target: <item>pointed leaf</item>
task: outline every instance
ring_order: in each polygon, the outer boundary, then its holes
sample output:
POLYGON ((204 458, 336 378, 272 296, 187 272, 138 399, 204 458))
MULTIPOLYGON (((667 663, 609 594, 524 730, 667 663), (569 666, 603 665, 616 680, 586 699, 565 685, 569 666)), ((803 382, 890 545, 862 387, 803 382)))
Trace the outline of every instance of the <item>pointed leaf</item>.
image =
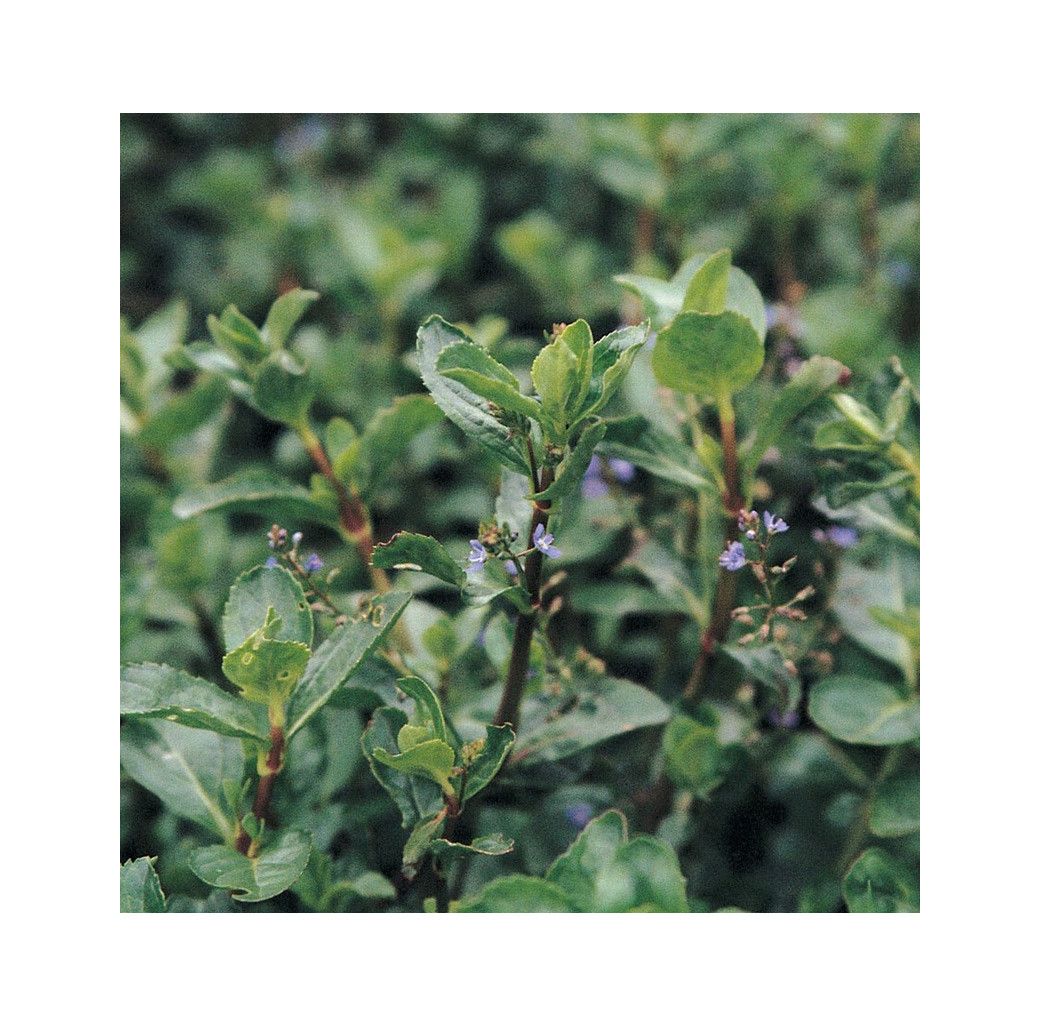
POLYGON ((269 731, 266 713, 256 706, 225 692, 213 684, 166 665, 154 664, 137 664, 123 667, 121 672, 120 715, 147 718, 160 718, 187 726, 213 731, 224 736, 266 739, 269 731))
POLYGON ((577 444, 569 452, 560 466, 556 477, 549 487, 532 497, 542 500, 558 501, 563 499, 579 488, 589 467, 596 447, 603 438, 607 430, 606 422, 597 421, 586 428, 581 435, 577 444))
POLYGON ((278 297, 270 309, 264 324, 260 331, 261 336, 272 348, 279 349, 284 346, 296 324, 313 302, 320 298, 317 292, 296 288, 278 297))
POLYGON ((658 381, 665 386, 682 392, 716 396, 727 395, 749 383, 755 378, 764 360, 764 348, 750 321, 736 313, 726 311, 720 314, 680 313, 668 327, 660 331, 652 356, 652 365, 658 381))
POLYGON ((570 418, 569 413, 579 390, 579 359, 563 339, 558 338, 538 352, 532 365, 532 379, 540 400, 543 425, 555 441, 564 442, 570 418))
POLYGON ((576 418, 576 422, 598 413, 611 399, 623 382, 640 350, 646 342, 649 334, 649 321, 644 321, 641 325, 622 328, 605 336, 596 343, 593 350, 593 372, 585 404, 576 418))
POLYGON ((725 310, 732 251, 724 249, 707 258, 692 277, 685 293, 682 305, 682 312, 699 312, 709 314, 719 314, 725 310))
POLYGON ((465 334, 439 317, 433 315, 419 328, 417 339, 420 372, 422 379, 434 400, 447 417, 468 435, 495 455, 504 465, 522 473, 528 470, 525 455, 522 447, 509 428, 497 419, 492 412, 488 401, 465 386, 442 375, 437 369, 437 362, 444 348, 461 341, 472 344, 465 334))
POLYGON ((258 902, 274 897, 291 887, 304 871, 311 854, 312 847, 311 836, 304 831, 289 831, 276 835, 266 834, 257 858, 250 858, 227 846, 212 846, 196 849, 189 857, 189 866, 196 876, 211 886, 230 890, 234 899, 244 902, 258 902))
POLYGON ((391 797, 402 814, 402 827, 408 829, 423 819, 443 809, 443 795, 437 784, 424 777, 405 774, 374 758, 373 753, 376 749, 390 750, 396 743, 396 738, 401 728, 407 724, 407 716, 401 709, 384 707, 375 710, 361 739, 361 745, 375 778, 391 797))
POLYGON ((282 567, 256 567, 240 575, 231 589, 223 617, 223 631, 227 652, 233 652, 267 623, 269 610, 273 608, 276 617, 280 622, 278 630, 270 636, 283 641, 296 641, 309 648, 313 642, 313 616, 301 585, 291 573, 282 567))
POLYGON ((479 753, 466 769, 464 801, 468 801, 486 787, 498 773, 515 742, 515 734, 509 726, 499 726, 489 725, 486 729, 486 737, 479 753))
POLYGON ((780 391, 759 423, 754 436, 743 459, 746 477, 754 476, 765 453, 771 446, 779 444, 784 433, 797 417, 836 386, 848 372, 847 368, 836 360, 825 357, 814 355, 804 364, 780 391))
POLYGON ((307 489, 289 480, 265 470, 246 470, 235 474, 219 482, 197 486, 181 494, 172 505, 175 516, 185 519, 214 509, 223 508, 233 511, 266 513, 273 509, 281 522, 305 521, 335 528, 339 524, 335 505, 316 502, 307 489))
POLYGON ((307 415, 318 386, 305 368, 301 366, 286 351, 279 351, 264 361, 257 372, 252 393, 252 404, 266 417, 298 429, 307 425, 307 415))
POLYGON ((537 400, 522 394, 515 376, 505 367, 496 361, 481 347, 471 343, 458 342, 445 348, 438 359, 437 368, 441 374, 464 385, 475 393, 509 412, 538 420, 542 412, 537 400))
POLYGON ((396 569, 423 572, 460 588, 466 584, 467 576, 462 567, 453 559, 442 545, 432 537, 408 532, 398 532, 388 541, 376 545, 372 554, 372 565, 384 569, 396 569))
POLYGON ((596 874, 613 860, 618 850, 628 839, 627 823, 623 814, 616 810, 611 809, 590 821, 571 845, 547 870, 546 879, 560 887, 580 911, 591 911, 595 903, 596 874))
POLYGON ((442 834, 445 827, 446 812, 443 808, 437 812, 423 819, 415 826, 405 844, 402 855, 402 864, 407 865, 416 865, 430 848, 432 843, 442 834))
POLYGON ((382 747, 372 749, 372 759, 405 775, 418 775, 434 781, 448 794, 454 794, 454 788, 449 777, 455 761, 455 753, 447 743, 438 739, 432 739, 413 746, 405 751, 394 754, 382 747))
POLYGON ((120 913, 166 913, 166 902, 157 873, 154 868, 154 858, 141 858, 134 860, 129 860, 120 866, 120 913))
POLYGON ((666 844, 654 837, 640 836, 622 846, 616 853, 613 860, 597 872, 593 912, 628 912, 647 911, 667 913, 686 913, 690 911, 686 895, 686 884, 675 852, 666 844))
POLYGON ((447 863, 476 854, 492 856, 501 856, 513 852, 515 845, 515 840, 507 839, 501 833, 474 839, 469 845, 439 838, 430 841, 429 849, 443 862, 447 863))
POLYGON ((422 724, 429 724, 435 738, 447 743, 448 739, 446 724, 438 697, 426 682, 418 677, 413 676, 401 678, 397 681, 397 687, 415 701, 416 717, 422 724))
POLYGON ((591 329, 586 321, 580 319, 568 325, 559 333, 558 338, 567 344, 577 359, 577 367, 578 379, 574 398, 568 407, 568 413, 573 416, 574 412, 583 404, 588 393, 593 371, 593 337, 591 329))
POLYGON ((234 840, 234 825, 222 805, 224 782, 238 783, 244 779, 245 759, 241 740, 160 720, 144 721, 130 720, 123 724, 121 732, 121 764, 124 771, 135 781, 161 799, 174 813, 213 831, 230 843, 234 840))
POLYGON ((636 416, 606 422, 607 428, 600 450, 608 456, 626 460, 654 475, 682 486, 696 490, 713 487, 709 473, 691 449, 675 438, 652 426, 644 417, 636 416))
POLYGON ((306 670, 290 700, 287 712, 287 737, 291 738, 348 680, 364 659, 390 631, 412 596, 402 592, 391 592, 372 600, 370 616, 360 620, 348 622, 337 627, 325 642, 314 651, 306 670))
POLYGON ((214 314, 207 317, 207 325, 213 339, 241 365, 248 366, 265 358, 270 351, 259 332, 249 319, 244 317, 232 304, 226 308, 218 319, 214 314))

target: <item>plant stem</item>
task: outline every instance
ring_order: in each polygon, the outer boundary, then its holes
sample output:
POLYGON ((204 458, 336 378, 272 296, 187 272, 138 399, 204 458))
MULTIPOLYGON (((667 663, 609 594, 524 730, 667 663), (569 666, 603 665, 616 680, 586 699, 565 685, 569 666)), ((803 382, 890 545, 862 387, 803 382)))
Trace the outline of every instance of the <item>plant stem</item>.
MULTIPOLYGON (((277 715, 273 709, 270 713, 271 728, 270 733, 271 745, 263 766, 253 807, 253 814, 259 823, 263 823, 267 817, 275 779, 282 767, 283 762, 282 758, 285 745, 284 730, 284 715, 279 708, 277 715)), ((236 849, 241 853, 254 857, 256 852, 256 841, 251 839, 244 831, 240 831, 236 839, 236 849)))
MULTIPOLYGON (((737 579, 735 574, 720 567, 711 615, 707 626, 703 632, 696 660, 683 695, 684 702, 689 706, 694 705, 700 692, 710 659, 717 645, 724 641, 728 632, 737 591, 737 579)), ((738 514, 743 505, 737 447, 735 416, 730 395, 723 393, 719 397, 720 432, 723 450, 725 489, 723 505, 727 515, 725 537, 728 542, 738 538, 738 514)))
MULTIPOLYGON (((540 602, 541 573, 543 553, 534 546, 534 535, 539 525, 546 526, 549 519, 549 506, 536 499, 531 520, 527 546, 532 550, 525 560, 525 581, 530 600, 530 612, 520 614, 517 620, 505 685, 494 723, 497 727, 510 723, 515 733, 519 731, 519 711, 529 665, 531 644, 536 625, 540 602)), ((544 491, 554 480, 554 470, 550 467, 542 468, 539 491, 544 491)))
POLYGON ((901 750, 897 747, 890 747, 877 774, 872 782, 851 830, 845 846, 839 859, 838 870, 840 877, 844 875, 856 857, 868 832, 872 808, 881 784, 897 767, 901 757, 901 750))
POLYGON ((337 497, 340 530, 345 539, 353 544, 369 573, 374 588, 382 594, 390 590, 390 580, 382 569, 370 565, 374 544, 368 512, 354 489, 349 490, 336 474, 319 439, 309 427, 301 427, 298 432, 306 450, 327 482, 332 486, 337 497))

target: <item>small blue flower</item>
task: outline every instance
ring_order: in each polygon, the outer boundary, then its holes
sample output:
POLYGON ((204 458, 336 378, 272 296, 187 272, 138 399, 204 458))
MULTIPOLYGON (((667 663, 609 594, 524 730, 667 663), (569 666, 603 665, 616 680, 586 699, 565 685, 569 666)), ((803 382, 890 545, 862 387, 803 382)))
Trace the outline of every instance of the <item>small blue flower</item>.
POLYGON ((742 543, 730 541, 727 545, 727 549, 720 555, 718 562, 721 567, 733 571, 738 570, 746 564, 746 559, 744 549, 742 543))
POLYGON ((628 461, 617 458, 608 458, 608 464, 610 469, 619 482, 628 483, 634 479, 636 471, 635 465, 628 461))
POLYGON ((781 533, 787 531, 790 527, 781 517, 773 517, 769 511, 764 511, 763 516, 763 520, 768 534, 781 533))
POLYGON ((323 561, 318 556, 316 553, 311 553, 304 564, 304 569, 308 572, 315 572, 321 570, 324 565, 323 561))
POLYGON ((582 830, 592 818, 594 810, 590 804, 586 802, 580 802, 567 806, 564 811, 564 814, 570 824, 577 830, 582 830))
POLYGON ((273 568, 279 565, 278 559, 274 556, 269 556, 264 565, 268 568, 273 568))
POLYGON ((292 535, 292 541, 294 546, 299 544, 302 540, 303 534, 299 530, 292 535))
POLYGON ((532 538, 533 546, 549 558, 556 558, 562 555, 562 551, 553 545, 554 536, 546 532, 544 524, 538 524, 532 538))
POLYGON ((471 550, 468 557, 469 564, 465 569, 466 573, 472 573, 483 568, 488 555, 483 545, 477 540, 471 540, 470 543, 471 550))
POLYGON ((594 455, 586 471, 582 482, 581 491, 584 498, 589 499, 599 498, 607 495, 609 490, 607 483, 602 476, 602 463, 598 455, 594 455))
POLYGON ((827 537, 833 544, 840 548, 849 548, 857 542, 858 538, 858 534, 854 528, 844 526, 834 525, 827 529, 827 537))
POLYGON ((514 576, 518 575, 518 571, 517 564, 512 560, 506 560, 504 564, 505 568, 509 574, 514 576))

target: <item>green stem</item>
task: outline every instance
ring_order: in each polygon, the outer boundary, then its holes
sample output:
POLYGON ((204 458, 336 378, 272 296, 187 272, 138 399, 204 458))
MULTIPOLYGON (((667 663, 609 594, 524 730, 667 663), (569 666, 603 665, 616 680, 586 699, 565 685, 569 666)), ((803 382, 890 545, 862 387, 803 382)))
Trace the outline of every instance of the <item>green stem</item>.
MULTIPOLYGON (((503 692, 494 722, 496 726, 511 724, 515 734, 519 729, 519 712, 530 660, 530 651, 540 605, 541 573, 543 553, 534 546, 534 536, 539 524, 546 528, 549 518, 549 506, 539 501, 535 501, 528 537, 528 548, 532 550, 525 560, 525 580, 530 602, 530 611, 519 615, 516 624, 509 665, 503 692)), ((553 468, 547 467, 542 470, 538 491, 546 490, 555 478, 553 468)))
POLYGON ((851 830, 845 846, 839 859, 838 868, 839 875, 843 877, 858 854, 865 838, 869 831, 870 816, 880 785, 898 766, 901 756, 901 750, 897 747, 890 747, 876 776, 872 782, 851 830))

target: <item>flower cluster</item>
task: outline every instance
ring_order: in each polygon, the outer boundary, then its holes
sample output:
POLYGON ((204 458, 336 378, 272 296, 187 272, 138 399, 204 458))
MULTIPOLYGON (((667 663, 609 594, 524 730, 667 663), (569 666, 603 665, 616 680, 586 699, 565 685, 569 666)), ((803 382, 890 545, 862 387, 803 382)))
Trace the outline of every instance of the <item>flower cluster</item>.
POLYGON ((745 540, 730 540, 718 560, 721 569, 737 571, 746 566, 750 566, 764 593, 765 602, 735 609, 731 615, 739 622, 752 627, 755 623, 753 613, 764 612, 764 621, 758 629, 747 634, 738 641, 743 645, 756 638, 764 642, 769 636, 773 619, 777 616, 792 620, 805 620, 805 613, 796 606, 813 594, 814 588, 808 586, 786 603, 778 604, 774 596, 771 581, 787 574, 796 561, 794 556, 779 565, 767 566, 767 551, 773 536, 789 531, 789 525, 780 517, 766 510, 760 515, 756 512, 741 509, 738 518, 738 528, 745 540), (758 551, 757 559, 751 556, 744 544, 753 545, 758 551))
POLYGON ((561 557, 562 551, 554 545, 554 535, 546 531, 545 524, 538 524, 531 538, 532 543, 531 547, 520 552, 514 552, 512 548, 519 536, 517 532, 506 532, 495 522, 481 523, 479 537, 470 541, 470 551, 467 557, 467 564, 464 569, 468 575, 482 570, 489 558, 501 559, 506 570, 510 575, 515 577, 519 575, 523 567, 522 558, 536 551, 551 559, 561 557))
POLYGON ((281 559, 286 562, 290 570, 299 573, 311 574, 321 570, 324 566, 323 560, 314 552, 301 562, 299 554, 299 546, 303 538, 302 532, 296 530, 291 537, 292 547, 287 549, 288 531, 275 523, 267 534, 270 549, 275 549, 276 554, 268 557, 264 566, 271 568, 281 565, 281 559))

